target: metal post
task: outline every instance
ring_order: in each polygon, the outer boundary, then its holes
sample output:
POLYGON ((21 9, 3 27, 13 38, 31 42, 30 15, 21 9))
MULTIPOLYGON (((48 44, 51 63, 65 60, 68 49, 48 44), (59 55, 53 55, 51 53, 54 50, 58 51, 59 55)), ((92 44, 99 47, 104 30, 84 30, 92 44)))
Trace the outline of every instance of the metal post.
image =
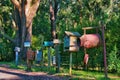
POLYGON ((72 53, 70 51, 70 61, 69 70, 69 74, 72 75, 72 53))
POLYGON ((102 33, 103 41, 103 45, 104 49, 103 47, 104 51, 104 66, 105 78, 109 77, 107 75, 107 67, 106 54, 106 47, 104 34, 105 33, 103 24, 102 27, 102 33))
MULTIPOLYGON (((87 53, 87 51, 85 47, 84 48, 84 57, 87 53)), ((87 64, 84 63, 85 67, 85 70, 87 70, 87 64)))
POLYGON ((19 55, 18 52, 20 52, 20 48, 19 47, 15 47, 14 52, 15 50, 15 62, 17 67, 18 63, 18 59, 19 55))
POLYGON ((15 57, 16 67, 18 64, 18 52, 17 51, 15 52, 16 58, 15 57))

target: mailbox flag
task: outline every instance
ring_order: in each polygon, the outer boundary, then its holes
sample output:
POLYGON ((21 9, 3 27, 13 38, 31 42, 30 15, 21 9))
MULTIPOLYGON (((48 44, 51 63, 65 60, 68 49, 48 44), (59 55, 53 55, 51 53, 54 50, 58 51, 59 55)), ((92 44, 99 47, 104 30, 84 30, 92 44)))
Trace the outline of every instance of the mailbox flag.
POLYGON ((88 65, 87 64, 89 59, 89 55, 87 54, 85 54, 84 59, 84 64, 88 65))

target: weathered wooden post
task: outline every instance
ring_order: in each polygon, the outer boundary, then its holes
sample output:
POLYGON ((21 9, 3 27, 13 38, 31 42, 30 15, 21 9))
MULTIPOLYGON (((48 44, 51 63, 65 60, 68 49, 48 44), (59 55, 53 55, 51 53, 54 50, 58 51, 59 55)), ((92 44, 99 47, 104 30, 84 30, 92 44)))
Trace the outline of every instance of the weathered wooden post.
POLYGON ((51 67, 51 51, 49 46, 48 48, 48 67, 49 71, 51 67))
POLYGON ((48 48, 48 70, 50 70, 51 64, 51 52, 50 54, 51 50, 50 47, 53 46, 53 42, 51 41, 44 41, 44 46, 48 48))
POLYGON ((104 34, 105 35, 104 27, 105 29, 104 25, 100 25, 102 26, 102 32, 103 42, 103 46, 104 58, 104 68, 105 78, 107 79, 108 78, 107 73, 107 67, 106 54, 106 49, 105 38, 104 34))
POLYGON ((55 56, 56 60, 55 58, 56 62, 56 72, 59 73, 60 71, 60 59, 59 46, 60 42, 61 43, 59 39, 54 39, 53 42, 55 46, 55 52, 56 58, 55 56))
POLYGON ((73 32, 65 31, 64 44, 64 51, 69 51, 70 53, 70 59, 69 70, 69 74, 72 75, 72 52, 76 52, 79 51, 80 43, 80 38, 79 40, 80 34, 77 32, 73 32))
POLYGON ((24 47, 28 48, 27 51, 27 70, 30 71, 31 71, 31 65, 32 61, 31 63, 32 59, 32 50, 28 47, 30 47, 30 43, 31 42, 27 41, 25 42, 24 43, 24 47))

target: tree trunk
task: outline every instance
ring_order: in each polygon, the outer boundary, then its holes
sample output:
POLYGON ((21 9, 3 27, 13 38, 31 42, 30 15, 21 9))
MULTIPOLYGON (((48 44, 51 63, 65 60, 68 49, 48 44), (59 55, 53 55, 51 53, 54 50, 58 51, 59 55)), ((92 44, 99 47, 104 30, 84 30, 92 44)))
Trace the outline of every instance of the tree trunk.
POLYGON ((52 38, 52 39, 56 39, 56 29, 55 20, 56 22, 55 18, 54 9, 52 5, 53 5, 51 0, 49 0, 50 2, 50 14, 51 26, 51 32, 52 36, 51 34, 52 38))
POLYGON ((22 4, 21 9, 22 7, 21 11, 22 9, 21 14, 21 34, 20 32, 21 36, 20 35, 21 38, 20 46, 21 50, 21 54, 25 53, 24 52, 24 44, 25 40, 26 28, 26 21, 25 8, 25 0, 22 0, 22 4))
MULTIPOLYGON (((52 36, 51 34, 52 39, 51 40, 57 39, 58 38, 56 32, 56 20, 58 9, 58 3, 60 3, 56 0, 54 0, 54 5, 52 1, 53 0, 49 0, 50 5, 49 10, 50 8, 50 13, 51 27, 51 32, 52 36)), ((58 50, 57 47, 59 45, 55 45, 54 48, 55 48, 56 60, 56 72, 59 72, 60 64, 60 60, 59 53, 57 52, 60 52, 56 50, 58 50)))
POLYGON ((32 24, 33 18, 35 15, 40 3, 40 0, 11 0, 11 1, 15 7, 16 8, 15 21, 17 25, 18 28, 16 40, 16 46, 19 46, 21 49, 21 55, 22 57, 24 53, 25 55, 26 49, 24 47, 24 42, 27 41, 31 42, 32 32, 32 24))

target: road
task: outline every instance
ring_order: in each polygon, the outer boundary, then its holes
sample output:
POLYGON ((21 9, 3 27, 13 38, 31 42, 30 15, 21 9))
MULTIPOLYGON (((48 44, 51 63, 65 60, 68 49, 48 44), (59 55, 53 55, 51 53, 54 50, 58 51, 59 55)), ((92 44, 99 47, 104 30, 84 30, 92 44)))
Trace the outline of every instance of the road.
POLYGON ((70 80, 64 77, 57 76, 53 75, 50 75, 46 73, 42 72, 28 72, 21 70, 16 69, 12 69, 4 67, 0 67, 0 80, 70 80))

